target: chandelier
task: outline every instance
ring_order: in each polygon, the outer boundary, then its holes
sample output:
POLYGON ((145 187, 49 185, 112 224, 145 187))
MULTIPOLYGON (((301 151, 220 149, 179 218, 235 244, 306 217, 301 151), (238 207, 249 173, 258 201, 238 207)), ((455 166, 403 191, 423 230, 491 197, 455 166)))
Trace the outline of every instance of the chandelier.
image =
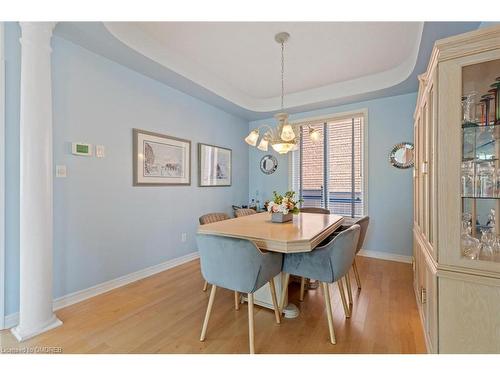
MULTIPOLYGON (((269 143, 274 150, 280 154, 285 154, 298 148, 301 126, 296 124, 290 124, 288 121, 288 115, 284 110, 284 46, 290 35, 286 32, 282 32, 275 35, 275 41, 281 45, 281 111, 274 116, 278 123, 276 127, 272 128, 267 125, 262 125, 251 131, 245 139, 246 143, 263 151, 268 151, 269 143), (259 143, 258 142, 260 136, 259 129, 265 129, 259 143)), ((321 135, 319 131, 309 126, 309 136, 312 142, 316 143, 321 139, 321 135)))

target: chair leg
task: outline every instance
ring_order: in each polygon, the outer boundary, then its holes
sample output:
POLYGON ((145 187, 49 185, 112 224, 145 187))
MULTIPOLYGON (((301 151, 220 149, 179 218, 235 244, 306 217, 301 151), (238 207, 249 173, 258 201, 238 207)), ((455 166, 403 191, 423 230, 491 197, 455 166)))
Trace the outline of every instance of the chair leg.
POLYGON ((327 312, 328 324, 329 328, 330 340, 331 344, 336 344, 336 340, 334 330, 333 323, 333 319, 331 307, 331 303, 328 285, 326 282, 321 282, 323 289, 325 304, 327 312))
POLYGON ((216 291, 216 285, 212 285, 211 291, 208 304, 204 321, 200 338, 200 341, 204 341, 206 336, 206 333, 210 316, 215 297, 216 291))
POLYGON ((235 310, 239 310, 240 306, 240 296, 238 291, 234 291, 235 306, 235 310))
POLYGON ((276 292, 275 287, 274 278, 271 278, 269 282, 269 286, 270 286, 272 300, 274 308, 275 315, 276 321, 279 325, 281 321, 280 312, 277 301, 276 292))
POLYGON ((208 286, 208 282, 206 280, 203 287, 203 290, 204 292, 207 291, 208 286))
POLYGON ((301 277, 301 283, 300 292, 300 296, 299 300, 302 301, 304 300, 305 284, 305 277, 301 277))
POLYGON ((352 267, 353 267, 354 272, 356 280, 356 283, 359 290, 361 290, 361 283, 359 274, 356 263, 355 259, 354 259, 352 267))
POLYGON ((352 306, 353 304, 352 291, 351 289, 350 276, 348 271, 345 277, 346 286, 348 295, 349 305, 352 306))
POLYGON ((248 293, 248 310, 249 332, 249 338, 250 354, 255 354, 254 343, 254 297, 253 293, 248 293))
POLYGON ((338 287, 340 294, 344 310, 346 318, 350 318, 350 312, 349 307, 347 304, 342 279, 340 278, 337 282, 338 287))
POLYGON ((280 313, 283 313, 284 305, 285 300, 287 296, 288 285, 290 276, 290 274, 286 273, 285 274, 283 284, 282 292, 280 304, 280 313))

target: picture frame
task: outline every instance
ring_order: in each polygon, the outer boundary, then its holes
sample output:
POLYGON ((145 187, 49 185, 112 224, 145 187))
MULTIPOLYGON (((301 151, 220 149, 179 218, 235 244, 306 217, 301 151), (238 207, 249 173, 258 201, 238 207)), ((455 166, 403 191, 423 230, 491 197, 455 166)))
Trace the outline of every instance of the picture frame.
POLYGON ((133 186, 162 186, 191 185, 191 141, 158 133, 137 129, 133 129, 133 186))
POLYGON ((198 143, 198 185, 201 187, 226 187, 232 185, 232 150, 228 148, 202 143, 198 143))

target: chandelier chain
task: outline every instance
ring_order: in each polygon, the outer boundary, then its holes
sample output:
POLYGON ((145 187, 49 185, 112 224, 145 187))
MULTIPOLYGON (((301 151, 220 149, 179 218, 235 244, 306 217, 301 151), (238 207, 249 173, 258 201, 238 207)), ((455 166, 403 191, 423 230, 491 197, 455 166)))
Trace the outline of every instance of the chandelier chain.
POLYGON ((283 112, 284 106, 284 42, 285 41, 281 42, 281 109, 283 112))

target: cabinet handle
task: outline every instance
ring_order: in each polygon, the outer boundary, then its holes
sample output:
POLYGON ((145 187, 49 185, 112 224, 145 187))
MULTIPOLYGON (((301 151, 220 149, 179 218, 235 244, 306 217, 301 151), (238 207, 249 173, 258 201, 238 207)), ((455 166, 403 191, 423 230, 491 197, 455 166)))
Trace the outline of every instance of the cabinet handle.
POLYGON ((420 294, 421 294, 420 296, 421 300, 421 304, 426 304, 427 296, 426 292, 426 288, 422 287, 421 286, 420 294))
POLYGON ((425 175, 428 173, 428 164, 427 162, 423 162, 422 165, 422 174, 425 175))

